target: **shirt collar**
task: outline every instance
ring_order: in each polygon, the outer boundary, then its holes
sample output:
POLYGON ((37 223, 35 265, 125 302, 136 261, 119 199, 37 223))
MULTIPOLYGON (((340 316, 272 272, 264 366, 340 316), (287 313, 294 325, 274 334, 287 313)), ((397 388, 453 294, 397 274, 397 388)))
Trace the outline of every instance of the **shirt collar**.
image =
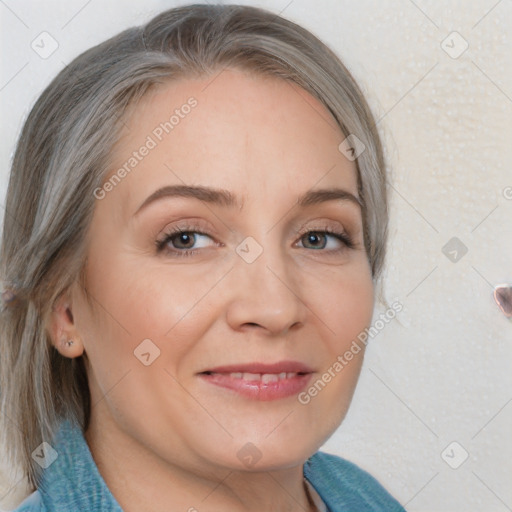
POLYGON ((307 490, 312 501, 316 508, 317 512, 328 512, 327 506, 313 486, 305 477, 304 480, 307 490))
POLYGON ((69 510, 86 510, 92 512, 107 510, 114 512, 123 512, 99 472, 79 425, 65 419, 61 424, 51 447, 45 446, 45 459, 49 462, 56 456, 55 460, 44 470, 41 482, 38 488, 47 509, 57 512, 69 512, 69 510))

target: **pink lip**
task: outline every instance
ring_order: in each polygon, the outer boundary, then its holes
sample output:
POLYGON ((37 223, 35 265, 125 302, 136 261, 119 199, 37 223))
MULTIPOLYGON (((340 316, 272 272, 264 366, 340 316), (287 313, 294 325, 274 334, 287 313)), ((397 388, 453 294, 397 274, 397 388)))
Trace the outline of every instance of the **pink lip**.
POLYGON ((281 399, 297 394, 306 387, 311 378, 313 371, 310 367, 301 363, 292 361, 284 361, 273 364, 254 363, 217 367, 199 374, 202 379, 211 384, 237 392, 241 395, 255 400, 266 401, 281 399), (297 375, 275 381, 265 382, 258 380, 248 380, 230 375, 232 373, 274 374, 287 373, 297 373, 297 375))
POLYGON ((238 372, 245 373, 276 374, 284 372, 290 373, 292 372, 301 373, 311 373, 314 371, 310 367, 302 363, 295 361, 282 361, 271 364, 261 363, 254 363, 236 364, 217 367, 206 370, 212 373, 233 373, 238 372))

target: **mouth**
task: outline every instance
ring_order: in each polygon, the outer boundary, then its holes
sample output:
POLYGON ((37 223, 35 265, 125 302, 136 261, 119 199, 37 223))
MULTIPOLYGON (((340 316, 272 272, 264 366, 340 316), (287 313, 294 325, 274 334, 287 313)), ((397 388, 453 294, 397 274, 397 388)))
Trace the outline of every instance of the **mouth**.
POLYGON ((226 389, 247 398, 263 401, 275 400, 289 397, 298 393, 304 389, 310 380, 313 373, 312 369, 302 363, 290 361, 286 361, 273 364, 254 363, 219 367, 199 373, 200 377, 209 384, 226 389))
POLYGON ((265 373, 235 372, 224 373, 222 372, 213 372, 207 371, 200 374, 203 375, 221 375, 228 376, 234 379, 242 379, 248 381, 260 381, 263 383, 272 382, 276 382, 280 380, 290 379, 298 376, 305 375, 308 373, 298 372, 282 372, 277 374, 273 373, 265 373))

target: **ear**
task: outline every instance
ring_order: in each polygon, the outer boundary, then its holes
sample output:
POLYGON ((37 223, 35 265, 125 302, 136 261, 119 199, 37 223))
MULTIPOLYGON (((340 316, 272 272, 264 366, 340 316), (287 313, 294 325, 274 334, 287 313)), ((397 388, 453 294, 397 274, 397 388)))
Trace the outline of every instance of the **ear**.
POLYGON ((73 358, 81 356, 84 351, 83 343, 74 322, 72 310, 72 304, 69 289, 57 299, 53 307, 48 328, 49 334, 53 345, 63 357, 73 358))

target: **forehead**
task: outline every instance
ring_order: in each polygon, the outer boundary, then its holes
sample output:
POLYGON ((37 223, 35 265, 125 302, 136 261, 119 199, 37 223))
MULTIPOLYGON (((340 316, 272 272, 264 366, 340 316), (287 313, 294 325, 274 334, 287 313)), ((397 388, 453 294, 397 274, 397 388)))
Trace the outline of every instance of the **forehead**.
POLYGON ((357 196, 357 173, 355 163, 347 159, 338 149, 339 143, 345 138, 332 116, 318 100, 296 85, 277 78, 251 74, 235 69, 227 69, 209 77, 181 79, 163 84, 149 93, 127 113, 119 142, 114 148, 111 175, 124 166, 127 175, 116 187, 115 200, 122 201, 126 214, 132 213, 143 200, 157 188, 174 184, 198 184, 231 190, 243 198, 267 201, 269 205, 283 200, 283 195, 292 197, 300 195, 310 188, 342 187, 357 196))

